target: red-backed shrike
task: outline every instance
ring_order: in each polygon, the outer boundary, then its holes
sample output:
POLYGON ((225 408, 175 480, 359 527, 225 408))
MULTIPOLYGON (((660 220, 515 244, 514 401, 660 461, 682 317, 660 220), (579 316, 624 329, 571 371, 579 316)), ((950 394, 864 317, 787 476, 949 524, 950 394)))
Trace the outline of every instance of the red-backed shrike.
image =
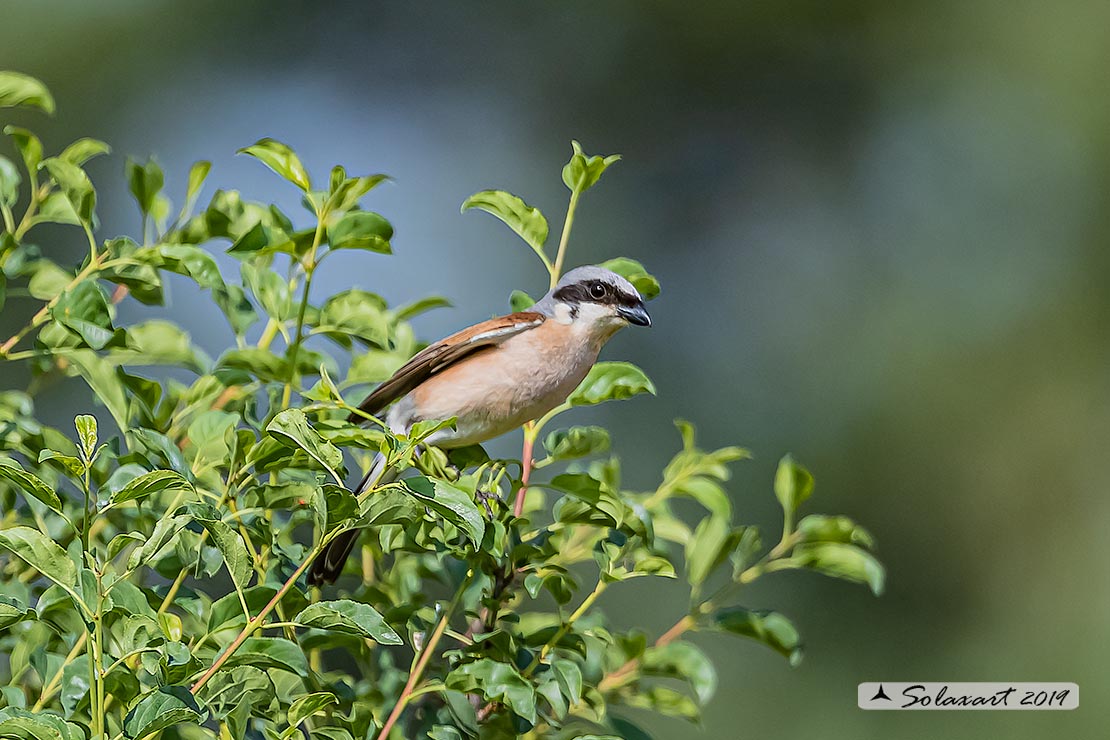
MULTIPOLYGON (((540 417, 564 401, 590 371, 606 341, 627 324, 651 326, 641 295, 627 279, 601 267, 587 266, 568 271, 551 291, 528 310, 499 317, 469 327, 425 348, 370 394, 358 408, 375 417, 393 403, 384 420, 394 433, 406 433, 418 421, 456 418, 456 427, 437 430, 426 442, 446 449, 485 442, 540 417)), ((335 582, 360 533, 354 530, 342 533, 313 561, 308 578, 311 585, 335 582)), ((392 471, 383 472, 384 460, 380 455, 358 489, 373 477, 382 482, 392 471)), ((352 422, 363 418, 352 413, 352 422)))

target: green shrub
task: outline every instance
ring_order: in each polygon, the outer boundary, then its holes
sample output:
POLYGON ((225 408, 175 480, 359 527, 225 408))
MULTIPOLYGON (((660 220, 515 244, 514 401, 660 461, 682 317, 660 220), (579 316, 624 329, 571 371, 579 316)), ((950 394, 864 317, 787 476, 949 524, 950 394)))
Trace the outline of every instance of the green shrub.
MULTIPOLYGON (((6 128, 22 167, 0 156, 0 297, 7 293, 8 310, 32 317, 0 346, 0 360, 28 367, 31 387, 0 392, 0 649, 9 658, 0 669, 0 736, 24 738, 360 738, 379 737, 648 737, 622 714, 628 706, 695 721, 716 687, 713 663, 684 635, 699 630, 725 631, 760 642, 795 662, 800 656, 799 634, 783 614, 737 606, 740 588, 773 571, 808 568, 881 590, 883 575, 866 532, 845 517, 795 516, 812 491, 811 475, 785 457, 772 487, 785 512, 782 536, 765 548, 756 528, 735 522, 726 489, 730 466, 748 455, 742 448, 698 449, 692 424, 677 422, 681 445, 651 492, 626 491, 605 428, 572 425, 572 408, 655 392, 645 373, 628 363, 601 362, 566 403, 525 429, 524 461, 490 459, 482 449, 417 451, 436 425, 420 424, 406 437, 344 421, 366 387, 382 380, 421 347, 407 320, 448 302, 435 296, 400 308, 356 287, 313 304, 309 286, 329 255, 344 248, 389 255, 394 231, 385 218, 360 206, 385 176, 351 177, 338 165, 318 190, 292 149, 266 138, 244 150, 300 191, 310 222, 225 190, 197 209, 209 163, 192 166, 182 207, 170 207, 157 163, 126 163, 126 180, 143 216, 140 236, 98 239, 95 190, 82 166, 109 146, 83 138, 50 158, 29 130, 6 128), (115 306, 125 299, 158 306, 169 274, 185 276, 221 308, 236 343, 212 360, 169 320, 120 324, 115 306), (641 630, 614 631, 594 606, 602 592, 636 577, 684 578, 691 595, 672 628, 653 640, 641 630), (335 588, 309 589, 303 571, 325 544, 349 527, 369 528, 359 559, 335 588), (92 392, 73 429, 54 429, 36 418, 35 397, 65 376, 81 377, 92 392), (32 240, 41 223, 69 224, 87 236, 88 255, 75 269, 55 263, 32 240), (345 487, 378 451, 416 475, 358 494, 345 487), (240 279, 225 278, 210 251, 219 248, 239 260, 240 279), (692 526, 674 513, 681 498, 703 513, 692 526)), ((577 144, 562 176, 572 195, 558 246, 549 257, 547 222, 541 212, 504 191, 481 191, 463 204, 501 218, 537 253, 553 282, 560 274, 578 200, 617 158, 588 157, 577 144)), ((35 79, 5 72, 0 75, 0 105, 53 110, 50 93, 35 79)), ((659 283, 632 259, 608 262, 653 298, 659 283)), ((510 301, 519 309, 531 300, 517 291, 510 301)))

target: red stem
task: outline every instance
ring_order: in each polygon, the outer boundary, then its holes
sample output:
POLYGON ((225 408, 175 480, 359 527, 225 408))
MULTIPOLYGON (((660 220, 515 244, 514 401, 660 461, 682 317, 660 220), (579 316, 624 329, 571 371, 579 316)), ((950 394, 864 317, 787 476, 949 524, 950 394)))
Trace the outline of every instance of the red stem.
POLYGON ((533 452, 534 440, 533 436, 526 431, 524 436, 524 440, 522 452, 522 461, 521 484, 517 492, 514 508, 514 516, 519 517, 522 515, 527 491, 528 484, 533 463, 533 452))
POLYGON ((230 646, 217 658, 213 664, 190 689, 191 693, 195 695, 237 650, 250 634, 255 631, 273 610, 299 577, 315 558, 313 556, 306 559, 283 585, 271 600, 255 618, 251 619, 230 646))

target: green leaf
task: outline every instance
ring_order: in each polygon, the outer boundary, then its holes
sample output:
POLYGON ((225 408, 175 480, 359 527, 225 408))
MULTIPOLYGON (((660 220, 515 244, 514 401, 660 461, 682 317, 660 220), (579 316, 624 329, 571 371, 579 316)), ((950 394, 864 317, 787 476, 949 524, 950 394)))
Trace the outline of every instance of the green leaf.
POLYGON ((789 619, 779 613, 771 611, 754 611, 738 607, 720 609, 707 617, 709 626, 723 631, 753 639, 760 642, 786 657, 792 666, 798 665, 802 658, 802 643, 798 631, 789 619))
POLYGON ((57 157, 62 160, 78 166, 81 166, 96 156, 105 155, 111 152, 110 146, 104 142, 87 137, 78 139, 65 148, 57 157))
POLYGON ((872 549, 874 545, 874 540, 871 534, 865 529, 846 516, 808 515, 799 521, 796 530, 801 537, 801 542, 835 542, 858 545, 866 549, 872 549))
POLYGON ((201 708, 189 690, 182 686, 163 686, 145 695, 124 718, 124 737, 137 740, 167 728, 185 724, 199 725, 205 720, 207 712, 201 708))
POLYGON ((16 623, 34 614, 34 611, 16 599, 9 596, 0 595, 0 629, 5 629, 16 623))
POLYGON ((296 728, 306 719, 318 713, 327 707, 339 703, 338 697, 329 692, 318 692, 301 696, 291 704, 287 714, 288 723, 291 729, 296 728))
POLYGON ((85 380, 93 391, 97 399, 107 407, 120 430, 126 432, 128 428, 128 409, 127 398, 118 371, 92 350, 80 349, 57 353, 66 358, 74 368, 85 380))
POLYGON ((33 224, 46 223, 55 223, 69 225, 81 225, 81 220, 76 211, 64 193, 52 189, 41 203, 37 213, 32 220, 33 224))
POLYGON ((28 75, 10 71, 0 71, 0 107, 30 107, 37 108, 48 114, 54 114, 55 104, 52 95, 43 83, 37 79, 28 75))
POLYGON ((654 395, 656 391, 655 386, 639 368, 628 362, 599 362, 592 367, 584 380, 566 401, 573 406, 593 405, 608 401, 626 399, 645 392, 654 395))
POLYGON ((407 321, 417 316, 434 309, 451 307, 453 305, 446 298, 439 296, 430 296, 419 300, 397 309, 393 313, 394 319, 398 321, 407 321))
POLYGON ((269 316, 278 321, 282 321, 290 317, 292 313, 293 304, 287 280, 270 269, 260 269, 249 263, 243 263, 241 270, 244 282, 250 289, 269 316))
POLYGON ((93 460, 97 445, 98 439, 97 421, 94 416, 85 414, 75 417, 75 427, 79 437, 85 460, 90 462, 93 460))
POLYGON ((32 712, 25 709, 10 706, 0 709, 0 737, 18 740, 85 740, 85 734, 76 724, 68 723, 55 714, 44 712, 32 712))
POLYGON ((439 480, 433 481, 425 477, 418 476, 405 479, 404 484, 409 492, 437 513, 462 530, 475 546, 481 544, 485 531, 485 521, 481 512, 468 493, 445 481, 439 480))
POLYGON ((71 592, 76 585, 77 579, 77 568, 60 546, 37 530, 22 525, 0 530, 0 547, 10 551, 51 580, 71 592))
POLYGON ((381 644, 392 645, 404 644, 401 637, 387 624, 381 614, 368 605, 350 600, 335 600, 314 603, 298 614, 294 621, 305 626, 372 639, 381 644))
POLYGON ((8 158, 0 156, 0 205, 9 207, 13 205, 17 202, 19 195, 19 187, 22 181, 22 178, 14 163, 8 158))
POLYGON ((308 664, 304 654, 297 644, 283 638, 254 637, 246 639, 238 650, 225 664, 228 668, 238 665, 245 665, 263 669, 276 669, 288 671, 301 677, 308 674, 308 664))
POLYGON ((110 360, 122 365, 138 366, 161 365, 180 365, 201 374, 210 366, 210 359, 192 345, 190 336, 174 323, 165 320, 154 319, 127 326, 127 348, 113 349, 108 356, 110 360))
POLYGON ((715 692, 717 684, 716 672, 712 663, 705 653, 690 642, 676 641, 663 646, 647 648, 641 659, 641 671, 647 675, 677 678, 688 682, 703 706, 710 700, 715 692))
POLYGON ((112 560, 122 552, 127 547, 133 544, 140 546, 146 541, 141 533, 132 531, 118 534, 111 539, 108 545, 108 560, 112 560))
POLYGON ((639 692, 622 695, 621 699, 626 706, 637 708, 647 709, 666 716, 678 717, 693 722, 698 722, 700 715, 698 706, 690 697, 667 687, 657 685, 639 689, 639 692))
POLYGON ((813 476, 803 467, 795 463, 790 455, 786 455, 781 459, 775 476, 774 487, 775 494, 783 509, 788 522, 792 522, 795 513, 800 505, 811 495, 814 483, 813 476))
POLYGON ((344 485, 337 470, 342 466, 342 453, 339 449, 319 435, 309 424, 306 416, 298 409, 286 409, 278 414, 266 427, 267 432, 273 437, 291 447, 297 447, 303 450, 329 472, 339 485, 344 485))
POLYGON ((22 469, 15 460, 8 458, 0 458, 0 478, 5 479, 19 487, 24 492, 58 513, 63 513, 62 504, 57 494, 39 478, 32 473, 22 469))
POLYGON ((254 571, 251 557, 240 533, 222 520, 214 507, 208 504, 190 504, 185 508, 189 515, 207 531, 223 558, 230 576, 237 587, 241 590, 247 587, 254 571))
POLYGON ((686 545, 686 570, 689 583, 693 586, 698 586, 703 583, 716 566, 723 562, 728 554, 726 547, 729 543, 730 528, 727 521, 717 516, 708 516, 700 522, 686 545))
POLYGON ((446 683, 449 688, 467 692, 478 690, 488 701, 501 701, 515 713, 532 723, 536 721, 536 704, 534 688, 513 666, 486 658, 456 667, 447 677, 446 683))
POLYGON ((211 162, 201 160, 192 165, 189 172, 187 181, 186 200, 187 203, 193 203, 196 197, 199 193, 211 169, 211 162))
POLYGON ((578 141, 572 141, 572 156, 562 171, 562 178, 564 183, 572 192, 580 194, 593 186, 608 167, 621 159, 621 155, 597 156, 591 156, 585 155, 578 141))
POLYGON ((42 164, 61 189, 80 220, 91 225, 96 204, 96 193, 91 182, 83 169, 69 162, 56 158, 48 158, 42 164))
POLYGON ((169 470, 156 470, 141 475, 135 478, 111 496, 110 503, 114 505, 128 501, 137 500, 156 493, 167 490, 193 490, 193 485, 179 473, 169 470))
POLYGON ((332 249, 362 249, 383 254, 392 254, 390 242, 393 236, 393 228, 385 218, 376 213, 363 211, 353 211, 345 214, 334 224, 328 227, 328 240, 332 249))
POLYGON ((881 595, 885 581, 885 569, 873 555, 854 545, 838 543, 817 543, 800 545, 795 548, 791 560, 803 567, 837 578, 867 584, 876 596, 881 595))
POLYGON ((568 429, 554 431, 548 434, 544 441, 544 446, 550 456, 555 460, 569 460, 593 455, 608 451, 610 447, 610 434, 605 428, 594 426, 575 426, 568 429))
POLYGON ((390 178, 383 174, 378 174, 353 178, 346 178, 342 168, 333 168, 333 177, 344 178, 339 182, 334 184, 327 202, 327 209, 332 212, 344 212, 355 206, 362 197, 379 184, 390 178))
POLYGON ((199 287, 215 291, 226 287, 218 266, 213 257, 201 247, 189 244, 162 244, 151 250, 154 256, 160 258, 158 266, 193 279, 199 287))
POLYGON ((618 257, 602 263, 599 266, 618 274, 630 281, 644 300, 651 300, 658 296, 661 290, 659 282, 655 277, 648 273, 640 262, 626 257, 618 257))
POLYGON ((474 194, 465 200, 461 208, 462 213, 472 209, 482 210, 496 217, 508 226, 530 246, 546 263, 547 259, 543 251, 549 229, 547 220, 537 208, 529 206, 519 197, 505 191, 485 190, 474 194))
POLYGON ((514 289, 510 295, 509 301, 510 307, 513 312, 518 312, 525 311, 533 306, 536 302, 533 298, 523 291, 514 289))
POLYGON ((554 675, 562 693, 566 697, 568 704, 572 707, 581 700, 583 688, 583 679, 581 670, 577 664, 567 659, 555 659, 551 665, 554 675))
POLYGON ((382 347, 387 346, 390 334, 390 319, 385 301, 378 295, 359 289, 352 289, 338 293, 328 299, 321 308, 318 323, 320 330, 332 335, 336 333, 354 336, 366 342, 382 347))
POLYGON ((156 200, 164 185, 164 176, 161 167, 151 158, 144 164, 140 164, 128 157, 125 170, 129 188, 143 214, 149 214, 154 210, 156 200))
POLYGON ((43 148, 40 139, 27 129, 9 125, 4 128, 4 133, 11 137, 23 160, 28 173, 36 172, 42 160, 43 148))
POLYGON ((237 426, 240 416, 217 409, 210 409, 197 415, 188 427, 188 439, 195 448, 195 460, 222 461, 228 456, 231 431, 237 426))
POLYGON ((50 314, 53 319, 82 338, 87 345, 93 349, 99 350, 110 344, 117 344, 115 330, 113 326, 107 297, 102 287, 94 280, 83 280, 62 293, 50 310, 50 314))
POLYGON ((154 559, 160 552, 189 522, 189 517, 181 515, 165 516, 158 520, 150 536, 142 546, 133 550, 129 556, 127 563, 127 570, 134 570, 154 559))
POLYGON ((246 154, 258 160, 282 177, 295 185, 303 191, 308 192, 311 188, 311 183, 307 172, 299 159, 292 149, 283 143, 270 138, 263 138, 254 144, 239 150, 240 154, 246 154))
POLYGON ((85 463, 81 459, 53 450, 45 449, 40 451, 38 461, 40 464, 47 461, 53 461, 60 465, 69 476, 76 478, 84 474, 86 467, 85 463))
MULTIPOLYGON (((595 511, 603 515, 604 521, 610 526, 619 527, 623 521, 626 513, 626 507, 616 494, 598 479, 587 473, 565 473, 554 477, 550 483, 551 487, 563 492, 595 511)), ((566 506, 558 505, 555 512, 559 521, 572 521, 575 517, 567 518, 566 506)))

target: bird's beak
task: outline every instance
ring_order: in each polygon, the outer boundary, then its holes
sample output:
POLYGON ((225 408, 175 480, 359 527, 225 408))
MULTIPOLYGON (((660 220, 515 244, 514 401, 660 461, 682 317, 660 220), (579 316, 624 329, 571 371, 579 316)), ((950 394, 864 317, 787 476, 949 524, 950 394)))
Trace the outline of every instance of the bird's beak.
POLYGON ((651 319, 642 302, 630 307, 626 306, 617 306, 617 314, 630 323, 641 326, 651 326, 651 319))

